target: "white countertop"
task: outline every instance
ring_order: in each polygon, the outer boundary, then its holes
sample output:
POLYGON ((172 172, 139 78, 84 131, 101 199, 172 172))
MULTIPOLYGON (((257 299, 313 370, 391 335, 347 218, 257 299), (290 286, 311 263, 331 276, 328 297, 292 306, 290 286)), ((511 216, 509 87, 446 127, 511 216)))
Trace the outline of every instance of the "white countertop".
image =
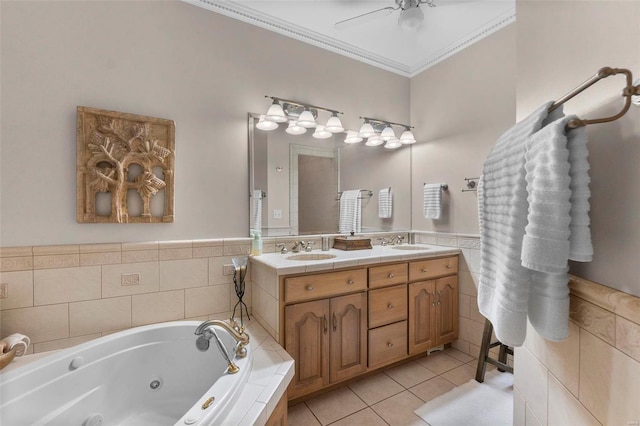
POLYGON ((281 254, 280 252, 264 254, 250 257, 251 262, 263 265, 276 271, 278 275, 312 272, 328 270, 396 261, 405 261, 423 258, 457 254, 461 251, 456 248, 423 244, 405 244, 398 246, 375 246, 371 249, 344 251, 345 250, 331 249, 327 251, 314 250, 310 252, 291 253, 281 254), (320 260, 289 260, 290 257, 303 254, 321 255, 326 254, 337 256, 335 258, 320 260))

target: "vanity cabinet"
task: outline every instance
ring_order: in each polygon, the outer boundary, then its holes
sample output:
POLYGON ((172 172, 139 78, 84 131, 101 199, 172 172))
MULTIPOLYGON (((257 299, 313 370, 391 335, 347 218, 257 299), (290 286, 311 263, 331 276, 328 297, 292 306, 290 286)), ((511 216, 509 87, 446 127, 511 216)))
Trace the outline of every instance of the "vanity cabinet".
POLYGON ((292 398, 318 390, 327 385, 358 375, 366 370, 367 316, 366 293, 362 292, 343 296, 289 305, 285 307, 286 327, 286 339, 285 348, 294 359, 296 364, 294 378, 289 387, 288 396, 292 398))
POLYGON ((456 340, 458 331, 458 256, 453 256, 390 263, 374 266, 280 277, 281 310, 284 320, 281 324, 284 340, 283 345, 295 361, 295 374, 288 390, 289 400, 312 393, 332 384, 340 382, 427 351, 432 348, 456 340))

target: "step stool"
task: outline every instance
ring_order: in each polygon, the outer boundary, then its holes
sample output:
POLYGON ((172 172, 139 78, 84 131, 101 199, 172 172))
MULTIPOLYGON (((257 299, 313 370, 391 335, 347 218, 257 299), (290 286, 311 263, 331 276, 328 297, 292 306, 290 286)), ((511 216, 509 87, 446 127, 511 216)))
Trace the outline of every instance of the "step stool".
POLYGON ((481 384, 484 380, 487 363, 494 365, 498 368, 498 371, 513 373, 513 368, 507 364, 507 354, 513 355, 513 350, 510 346, 505 345, 498 341, 492 343, 491 340, 493 329, 491 322, 486 318, 485 322, 481 347, 479 354, 475 380, 481 384), (500 345, 498 358, 497 360, 489 357, 489 353, 490 349, 500 345))

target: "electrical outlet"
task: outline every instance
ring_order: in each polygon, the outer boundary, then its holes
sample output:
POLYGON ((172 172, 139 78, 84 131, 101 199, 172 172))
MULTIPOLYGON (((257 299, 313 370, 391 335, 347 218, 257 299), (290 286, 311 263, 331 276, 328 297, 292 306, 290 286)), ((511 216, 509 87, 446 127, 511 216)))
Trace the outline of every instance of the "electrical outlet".
POLYGON ((223 265, 223 275, 226 276, 233 275, 234 271, 234 268, 232 264, 228 264, 230 265, 223 265))
POLYGON ((8 285, 7 283, 3 283, 1 284, 0 285, 0 299, 3 299, 8 298, 8 285))
POLYGON ((278 209, 274 209, 273 212, 273 218, 276 219, 282 219, 282 210, 278 209))
POLYGON ((127 273, 121 275, 121 285, 124 286, 128 286, 139 285, 140 283, 140 273, 127 273))

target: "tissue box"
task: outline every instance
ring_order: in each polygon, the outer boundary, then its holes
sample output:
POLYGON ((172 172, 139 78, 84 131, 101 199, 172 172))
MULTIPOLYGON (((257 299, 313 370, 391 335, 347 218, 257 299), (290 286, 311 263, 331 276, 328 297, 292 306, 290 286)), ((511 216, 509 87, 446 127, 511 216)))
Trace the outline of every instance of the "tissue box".
POLYGON ((334 242, 333 248, 343 250, 353 250, 372 249, 371 239, 367 238, 363 238, 351 236, 346 236, 344 237, 335 237, 334 242))

